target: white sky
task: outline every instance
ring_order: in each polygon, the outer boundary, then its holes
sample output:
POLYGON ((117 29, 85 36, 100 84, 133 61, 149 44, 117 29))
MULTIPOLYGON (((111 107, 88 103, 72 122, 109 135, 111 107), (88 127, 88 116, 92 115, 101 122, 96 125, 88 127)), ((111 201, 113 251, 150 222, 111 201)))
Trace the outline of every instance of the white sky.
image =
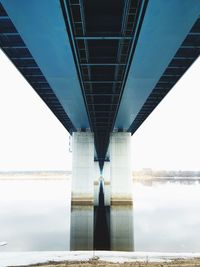
MULTIPOLYGON (((69 134, 49 109, 17 70, 0 50, 0 155, 0 171, 43 170, 71 170, 71 154, 68 150, 69 134)), ((200 107, 200 57, 160 104, 132 137, 132 169, 138 169, 147 168, 158 169, 191 170, 200 170, 200 127, 199 123, 200 107)))
POLYGON ((200 90, 200 56, 196 61, 168 94, 151 114, 138 130, 132 137, 132 161, 134 169, 146 168, 147 167, 154 169, 179 170, 200 170, 200 90))

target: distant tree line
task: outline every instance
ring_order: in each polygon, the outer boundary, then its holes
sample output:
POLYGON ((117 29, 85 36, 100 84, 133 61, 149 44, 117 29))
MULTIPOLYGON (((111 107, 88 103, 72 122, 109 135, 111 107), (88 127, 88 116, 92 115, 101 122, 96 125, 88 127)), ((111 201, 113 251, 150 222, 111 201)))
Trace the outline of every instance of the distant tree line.
POLYGON ((144 169, 140 171, 133 171, 133 176, 142 176, 159 177, 200 177, 200 171, 185 171, 177 170, 179 171, 171 170, 170 171, 162 170, 157 171, 150 169, 144 169))

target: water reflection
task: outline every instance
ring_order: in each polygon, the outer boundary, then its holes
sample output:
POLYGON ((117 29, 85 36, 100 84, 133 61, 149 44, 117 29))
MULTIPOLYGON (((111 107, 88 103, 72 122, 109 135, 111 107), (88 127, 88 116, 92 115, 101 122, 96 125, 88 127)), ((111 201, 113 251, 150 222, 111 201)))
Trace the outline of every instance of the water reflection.
MULTIPOLYGON (((97 216, 94 216, 94 207, 72 207, 72 226, 70 231, 70 181, 64 180, 0 180, 0 242, 4 241, 8 244, 0 247, 0 252, 13 251, 70 250, 70 232, 71 232, 71 246, 77 249, 93 249, 94 241, 97 248, 95 233, 95 228, 101 224, 97 223, 97 216)), ((150 186, 139 184, 133 184, 134 214, 134 251, 187 252, 198 252, 200 248, 200 240, 198 235, 200 226, 200 184, 187 185, 178 183, 153 184, 150 186)), ((129 227, 133 224, 132 207, 127 207, 111 206, 110 213, 106 211, 106 220, 110 235, 110 250, 120 250, 124 248, 129 251, 133 245, 133 228, 129 227)))
POLYGON ((70 250, 93 250, 93 235, 94 215, 94 210, 92 205, 90 206, 85 206, 87 205, 82 206, 78 205, 73 205, 71 209, 71 225, 70 230, 71 228, 70 243, 70 250))
POLYGON ((107 206, 105 204, 104 189, 102 180, 99 185, 99 189, 98 206, 94 206, 94 211, 92 206, 77 206, 73 205, 71 212, 71 243, 70 250, 108 250, 133 251, 133 214, 132 205, 125 205, 121 206, 117 205, 107 206))
POLYGON ((144 186, 140 184, 134 184, 133 189, 135 201, 134 210, 135 223, 134 227, 135 237, 135 246, 138 251, 175 252, 198 252, 200 249, 200 240, 198 235, 200 226, 200 185, 192 184, 194 185, 186 185, 178 183, 168 183, 162 184, 156 183, 151 186, 144 186))
POLYGON ((64 250, 69 250, 70 234, 70 182, 65 180, 40 180, 0 180, 0 242, 3 241, 7 242, 6 246, 0 247, 0 252, 11 251, 25 251, 64 250))
POLYGON ((110 234, 111 238, 111 250, 116 251, 134 251, 134 247, 133 224, 133 209, 132 205, 126 206, 121 206, 113 205, 115 206, 111 206, 111 214, 110 219, 111 217, 111 226, 110 224, 111 232, 110 234))
POLYGON ((99 205, 95 207, 94 208, 94 219, 95 217, 94 226, 94 249, 97 250, 110 250, 110 208, 109 206, 105 206, 104 195, 102 182, 100 183, 99 198, 99 205))

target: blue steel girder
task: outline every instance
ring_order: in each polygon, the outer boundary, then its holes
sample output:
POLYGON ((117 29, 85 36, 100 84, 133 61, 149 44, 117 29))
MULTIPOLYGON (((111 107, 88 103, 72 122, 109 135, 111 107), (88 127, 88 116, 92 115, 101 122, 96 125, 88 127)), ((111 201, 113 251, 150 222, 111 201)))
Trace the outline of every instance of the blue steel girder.
POLYGON ((182 76, 200 54, 200 1, 198 0, 171 0, 167 1, 163 0, 149 0, 146 12, 135 52, 133 57, 128 76, 119 108, 114 128, 121 128, 130 132, 134 133, 142 123, 165 96, 182 76))
POLYGON ((7 55, 31 85, 49 107, 63 124, 70 133, 82 128, 90 128, 87 111, 82 94, 78 76, 70 44, 66 30, 61 8, 59 1, 55 0, 50 1, 46 0, 41 1, 37 0, 32 1, 20 0, 16 1, 0 0, 0 8, 2 15, 7 17, 7 25, 4 18, 4 25, 0 17, 0 35, 1 41, 0 45, 2 49, 7 55), (30 74, 34 75, 36 69, 40 76, 31 77, 30 74), (46 90, 50 90, 52 95, 51 99, 48 97, 49 91, 46 95, 46 90), (29 69, 29 75, 26 74, 29 69))

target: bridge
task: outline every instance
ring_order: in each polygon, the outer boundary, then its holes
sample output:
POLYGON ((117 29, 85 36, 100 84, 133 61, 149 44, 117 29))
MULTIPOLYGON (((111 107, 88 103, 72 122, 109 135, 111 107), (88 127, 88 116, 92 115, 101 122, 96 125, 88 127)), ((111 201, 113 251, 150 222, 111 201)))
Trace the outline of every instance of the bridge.
POLYGON ((200 54, 200 0, 194 0, 58 0, 36 0, 32 1, 22 0, 15 1, 9 0, 0 0, 0 47, 54 114, 73 137, 73 162, 72 205, 98 205, 99 177, 103 177, 105 200, 106 206, 123 205, 132 205, 130 149, 130 138, 154 109, 173 87, 200 54))

